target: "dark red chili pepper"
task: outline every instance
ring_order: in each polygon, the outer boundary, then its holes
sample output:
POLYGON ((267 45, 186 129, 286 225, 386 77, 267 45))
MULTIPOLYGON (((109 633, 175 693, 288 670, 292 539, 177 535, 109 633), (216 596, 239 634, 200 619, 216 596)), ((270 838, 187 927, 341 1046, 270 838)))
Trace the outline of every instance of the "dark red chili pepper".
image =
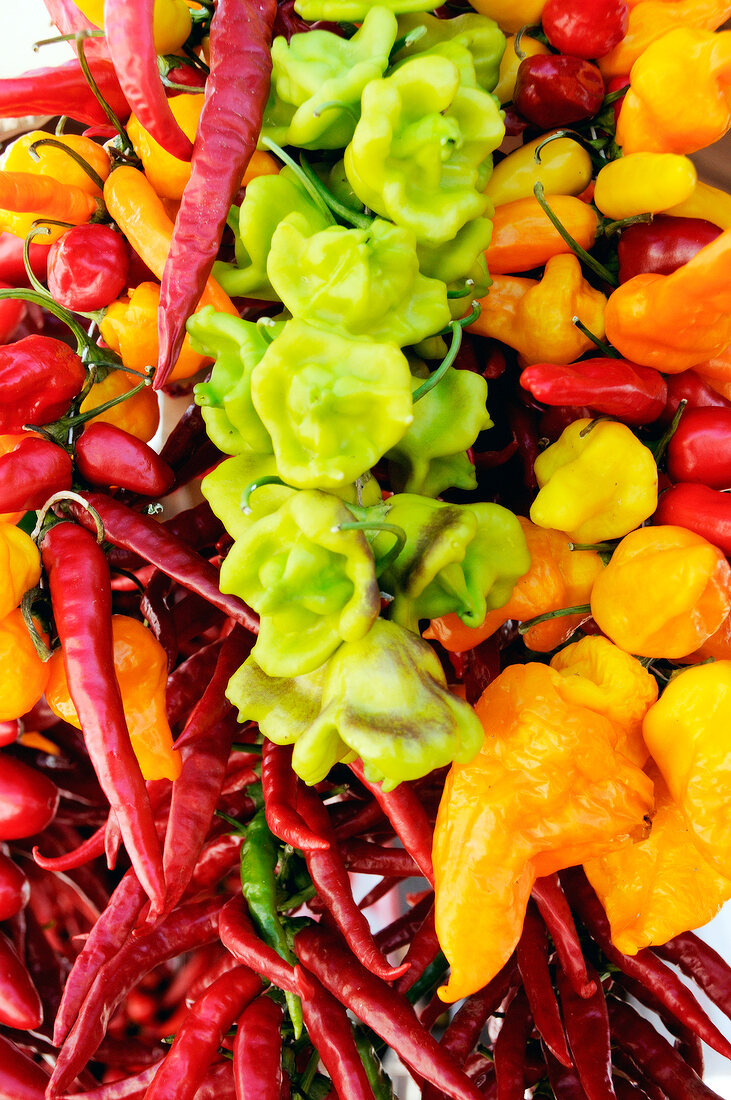
POLYGON ((283 1019, 283 1009, 267 996, 261 996, 248 1006, 239 1020, 233 1050, 233 1064, 237 1095, 242 1100, 249 1097, 259 1100, 280 1100, 282 1091, 282 1076, 281 1053, 282 1047, 281 1026, 283 1019))
POLYGON ((371 973, 387 981, 394 980, 404 973, 405 967, 391 967, 381 952, 372 934, 367 920, 357 906, 353 898, 347 870, 340 854, 327 811, 315 792, 301 784, 298 793, 297 808, 309 829, 330 843, 327 850, 309 849, 304 853, 310 875, 318 893, 359 962, 371 973))
POLYGON ((119 82, 133 112, 140 123, 167 152, 181 160, 190 160, 193 148, 189 138, 183 133, 170 108, 160 76, 153 36, 153 16, 154 0, 106 0, 104 12, 104 29, 109 50, 119 82))
POLYGON ((295 935, 295 950, 303 965, 315 975, 329 991, 363 1023, 374 1031, 391 1047, 408 1067, 456 1100, 480 1100, 482 1095, 456 1062, 422 1026, 409 1002, 384 982, 365 969, 338 939, 318 926, 309 926, 295 935))
POLYGON ((436 932, 434 918, 434 907, 430 906, 419 927, 415 932, 403 961, 409 964, 409 968, 395 984, 395 989, 401 993, 406 993, 421 977, 437 957, 440 951, 439 941, 436 932))
POLYGON ((30 977, 40 997, 43 1009, 43 1019, 49 1022, 55 1018, 60 1002, 64 985, 67 975, 67 968, 64 960, 51 944, 32 908, 30 906, 25 913, 26 935, 25 963, 30 977))
POLYGON ((659 497, 658 506, 653 518, 653 523, 675 525, 684 527, 697 533, 722 550, 724 554, 731 555, 731 498, 728 494, 700 484, 680 483, 663 492, 659 497))
POLYGON ((239 863, 242 837, 228 832, 213 839, 209 838, 201 851, 188 887, 188 893, 196 893, 217 886, 239 863))
POLYGON ((282 990, 297 994, 298 988, 293 968, 271 947, 266 944, 258 937, 248 914, 248 910, 243 896, 239 895, 226 904, 221 911, 219 929, 221 941, 236 959, 271 981, 282 990))
POLYGON ((388 925, 376 933, 374 938, 381 951, 385 954, 389 954, 410 942, 425 918, 433 907, 433 894, 430 890, 425 896, 421 897, 408 909, 400 914, 388 925))
POLYGON ((379 900, 384 897, 393 889, 399 885, 400 879, 394 878, 383 878, 369 891, 364 895, 358 903, 358 909, 364 911, 379 900))
POLYGON ((354 1100, 374 1100, 374 1096, 356 1045, 346 1011, 335 997, 322 986, 315 976, 302 966, 296 966, 295 971, 302 1001, 303 1017, 309 1034, 331 1078, 339 1096, 354 1100))
POLYGON ((333 808, 333 822, 337 839, 340 840, 368 834, 378 826, 382 826, 385 816, 378 801, 373 800, 363 803, 353 801, 336 804, 333 808))
POLYGON ((194 402, 190 403, 168 436, 160 453, 162 458, 176 473, 180 466, 189 460, 192 452, 198 449, 207 438, 205 424, 202 417, 202 409, 194 402))
POLYGON ((665 1092, 653 1081, 652 1081, 643 1073, 626 1052, 615 1043, 613 1053, 613 1061, 615 1068, 633 1083, 641 1092, 641 1100, 645 1100, 645 1096, 650 1100, 667 1100, 665 1092))
MULTIPOLYGON (((6 299, 0 301, 0 344, 5 344, 9 342, 14 334, 25 314, 27 309, 26 303, 20 300, 6 299)), ((13 289, 13 284, 0 280, 0 290, 13 289)))
POLYGON ((43 831, 53 819, 58 807, 60 795, 58 788, 48 777, 11 756, 3 753, 0 765, 0 841, 24 838, 43 831))
MULTIPOLYGON (((29 288, 30 284, 23 259, 24 240, 7 232, 1 232, 0 237, 0 278, 5 286, 17 288, 29 288)), ((51 246, 31 241, 29 253, 30 264, 34 274, 40 281, 45 281, 47 269, 47 258, 51 246)), ((0 80, 0 98, 1 96, 2 83, 0 80)))
POLYGON ((73 465, 70 456, 65 450, 48 440, 33 435, 22 439, 12 451, 0 456, 0 512, 24 511, 40 509, 52 494, 72 488, 73 465))
POLYGON ((527 997, 522 989, 516 993, 506 1012, 493 1049, 497 1089, 497 1100, 523 1100, 525 1092, 525 1066, 528 1040, 533 1027, 533 1020, 527 997))
POLYGON ((637 275, 647 273, 670 274, 693 258, 700 250, 719 236, 722 230, 710 222, 701 219, 656 215, 651 222, 631 225, 623 230, 618 243, 619 280, 622 284, 637 275))
POLYGON ((4 853, 0 851, 0 921, 6 920, 13 916, 27 905, 30 895, 30 886, 27 878, 20 868, 4 853))
MULTIPOLYGON (((210 26, 210 71, 191 164, 191 177, 184 193, 161 285, 159 337, 160 354, 154 382, 155 388, 163 387, 179 353, 185 333, 185 321, 193 311, 212 268, 231 204, 256 145, 269 89, 271 66, 270 46, 276 7, 276 0, 259 0, 243 6, 236 0, 219 0, 210 26)), ((126 8, 125 0, 116 0, 118 9, 126 8)))
POLYGON ((523 929, 516 951, 518 965, 538 1033, 555 1058, 566 1067, 571 1067, 571 1061, 548 964, 548 935, 545 925, 538 912, 535 903, 530 901, 524 919, 523 929))
POLYGON ((330 842, 313 833, 306 825, 296 808, 298 780, 291 766, 293 746, 280 746, 265 739, 262 745, 262 756, 261 777, 266 821, 272 833, 286 843, 303 850, 327 850, 330 842))
POLYGON ((571 1068, 563 1067, 551 1054, 549 1050, 544 1051, 550 1085, 554 1096, 558 1100, 587 1100, 587 1097, 576 1072, 571 1068))
POLYGON ((0 1035, 0 1096, 9 1100, 44 1100, 48 1077, 43 1068, 4 1036, 0 1035))
POLYGON ((527 56, 519 65, 513 97, 513 104, 517 111, 531 122, 543 129, 571 124, 591 117, 598 112, 603 102, 605 91, 603 78, 597 66, 582 58, 559 54, 527 56))
POLYGON ((366 874, 387 876, 397 878, 406 878, 420 874, 412 857, 404 849, 379 846, 364 840, 352 839, 347 842, 339 843, 340 851, 348 871, 366 874))
POLYGON ((170 491, 174 483, 174 473, 154 450, 141 440, 111 423, 97 422, 88 425, 76 443, 76 460, 79 471, 83 478, 91 484, 97 486, 113 485, 145 496, 162 497, 170 491))
POLYGON ((50 246, 48 257, 47 281, 49 291, 57 303, 73 311, 90 311, 102 309, 118 298, 126 287, 129 268, 129 248, 124 237, 107 226, 99 224, 88 224, 73 227, 50 246))
POLYGON ((543 30, 551 45, 561 53, 588 59, 601 58, 625 37, 629 14, 627 0, 548 0, 542 12, 541 19, 543 30))
MULTIPOLYGON (((0 80, 0 117, 15 118, 30 115, 49 116, 66 115, 78 121, 90 124, 108 124, 108 119, 89 87, 79 62, 73 59, 59 66, 33 70, 13 78, 0 80)), ((103 97, 123 122, 129 117, 130 110, 111 62, 101 57, 89 57, 89 67, 103 97)))
MULTIPOLYGON (((84 1100, 143 1100, 148 1087, 157 1072, 158 1066, 157 1062, 144 1067, 133 1075, 115 1080, 101 1085, 96 1088, 85 1090, 83 1094, 84 1100)), ((222 1095, 218 1100, 226 1100, 222 1095)))
POLYGON ((704 1061, 702 1040, 695 1034, 685 1029, 686 1033, 686 1038, 677 1038, 674 1044, 674 1048, 697 1075, 702 1079, 704 1071, 704 1061))
POLYGON ((59 340, 39 335, 30 335, 13 344, 0 346, 0 384, 4 398, 0 410, 0 434, 20 432, 25 424, 48 424, 66 413, 71 402, 80 392, 87 376, 79 357, 65 344, 59 340))
POLYGON ((668 445, 666 454, 668 474, 673 481, 700 483, 714 489, 731 489, 731 409, 714 407, 686 409, 668 445))
POLYGON ((537 879, 532 890, 532 895, 551 935, 562 967, 578 996, 585 998, 593 996, 595 989, 595 982, 589 978, 582 950, 570 908, 556 874, 537 879))
POLYGON ((538 431, 536 425, 536 414, 519 403, 510 401, 506 407, 508 422, 515 441, 523 471, 523 483, 527 489, 537 488, 537 482, 534 471, 535 461, 540 452, 538 431))
POLYGON ((397 835, 426 879, 434 885, 434 874, 431 853, 433 831, 423 806, 417 795, 408 783, 402 783, 391 792, 384 792, 380 784, 368 780, 365 775, 362 762, 357 760, 348 765, 359 780, 374 796, 378 804, 386 815, 397 835))
POLYGON ((686 401, 688 410, 701 407, 714 407, 731 409, 731 403, 715 390, 698 374, 694 370, 690 369, 676 374, 669 375, 666 380, 668 395, 666 406, 659 420, 661 424, 669 424, 677 412, 681 399, 686 401))
POLYGON ((642 1090, 639 1086, 623 1077, 614 1076, 614 1085, 617 1097, 617 1100, 649 1100, 647 1093, 642 1090))
POLYGON ((10 941, 0 931, 0 1024, 8 1027, 25 1030, 37 1028, 42 1023, 43 1015, 41 999, 25 966, 19 957, 10 941))
POLYGON ((452 1056, 460 1064, 464 1061, 475 1046, 487 1021, 499 1008, 512 989, 517 988, 518 980, 516 958, 512 956, 492 980, 482 989, 465 1000, 449 1023, 440 1044, 441 1048, 452 1056))
POLYGON ((166 651, 168 672, 172 671, 176 663, 178 654, 178 639, 175 619, 171 608, 168 603, 172 583, 168 577, 159 570, 154 570, 146 584, 140 601, 139 610, 156 639, 166 651))
MULTIPOLYGON (((192 548, 200 551, 207 548, 213 548, 218 540, 224 533, 224 528, 220 520, 213 513, 208 502, 204 500, 194 507, 186 509, 164 522, 165 529, 186 543, 192 548)), ((165 456, 165 448, 160 454, 169 465, 173 465, 165 456)))
MULTIPOLYGON (((195 592, 250 631, 258 632, 258 617, 237 597, 219 592, 217 571, 209 562, 202 558, 180 539, 151 517, 139 514, 113 498, 90 492, 82 495, 101 517, 107 539, 115 545, 138 554, 146 561, 155 566, 184 587, 195 592)), ((90 530, 94 528, 94 520, 84 508, 71 504, 71 510, 75 518, 90 530)))
POLYGON ((521 375, 519 383, 540 402, 553 406, 557 405, 588 406, 593 412, 620 418, 626 423, 636 425, 651 423, 661 415, 667 400, 667 385, 662 375, 654 369, 617 358, 595 358, 568 364, 539 363, 530 365, 521 375))
POLYGON ((244 965, 225 973, 212 983, 190 1009, 176 1034, 170 1050, 160 1065, 157 1073, 146 1093, 147 1100, 192 1100, 229 1029, 263 988, 261 978, 244 965))
POLYGON ((130 858, 140 881, 157 909, 162 907, 164 898, 162 855, 147 791, 131 744, 114 667, 111 615, 112 605, 109 571, 103 551, 91 534, 76 524, 62 522, 48 529, 41 545, 42 558, 48 577, 55 623, 61 645, 70 694, 77 712, 92 765, 118 822, 130 858))
POLYGON ((706 995, 731 1019, 731 967, 717 952, 692 932, 684 932, 669 940, 664 944, 653 947, 652 952, 676 965, 687 976, 693 978, 706 995))
POLYGON ((641 1004, 657 1014, 665 1027, 676 1040, 675 1045, 676 1050, 687 1050, 688 1056, 682 1055, 699 1076, 703 1076, 703 1063, 702 1042, 678 1017, 669 1012, 653 993, 648 990, 643 984, 627 975, 621 975, 621 987, 641 1004))
POLYGON ((575 991, 567 975, 559 968, 557 975, 557 983, 564 1025, 572 1056, 573 1063, 588 1100, 617 1100, 612 1081, 609 1018, 603 989, 597 975, 593 974, 595 991, 591 997, 580 997, 575 991))
POLYGON ((215 669, 222 641, 218 640, 199 649, 190 657, 179 665, 169 676, 166 691, 166 710, 168 721, 171 727, 176 727, 187 718, 191 709, 200 699, 202 688, 209 683, 215 669))

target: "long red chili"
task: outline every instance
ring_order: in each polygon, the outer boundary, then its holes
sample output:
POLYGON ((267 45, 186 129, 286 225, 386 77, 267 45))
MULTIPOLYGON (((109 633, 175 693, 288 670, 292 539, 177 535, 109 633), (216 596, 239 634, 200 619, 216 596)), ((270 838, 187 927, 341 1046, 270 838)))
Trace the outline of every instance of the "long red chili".
MULTIPOLYGON (((30 115, 47 116, 66 115, 78 121, 93 125, 108 125, 108 119, 89 87, 79 62, 73 58, 59 66, 33 70, 16 77, 0 81, 0 118, 16 118, 30 115)), ((130 109, 111 62, 101 57, 88 57, 89 67, 103 97, 122 121, 129 117, 130 109)))
POLYGON ((641 1004, 648 1008, 659 1016, 663 1024, 675 1039, 675 1048, 687 1050, 689 1056, 683 1055, 687 1063, 702 1077, 703 1065, 702 1043, 698 1036, 693 1032, 679 1019, 668 1011, 658 1000, 643 984, 627 975, 621 975, 621 987, 641 1004))
POLYGON ((216 666, 222 640, 217 640, 199 649, 188 658, 180 663, 168 678, 166 693, 166 713, 170 727, 176 727, 187 718, 193 705, 200 699, 202 690, 210 681, 216 666))
POLYGON ((392 791, 384 792, 380 784, 366 780, 361 760, 356 760, 349 765, 354 774, 371 792, 392 825, 397 835, 425 877, 433 887, 434 875, 431 853, 433 833, 421 801, 408 783, 402 783, 392 791))
POLYGON ((239 895, 227 903, 221 911, 219 929, 221 941, 236 959, 271 981, 282 990, 298 994, 298 988, 293 968, 257 936, 248 914, 246 903, 243 896, 239 895))
POLYGON ((375 1100, 372 1090, 354 1040, 350 1023, 345 1010, 337 999, 304 967, 296 966, 295 971, 302 1001, 303 1017, 309 1034, 332 1080, 338 1095, 349 1100, 375 1100))
POLYGON ((652 952, 677 965, 682 972, 695 980, 707 996, 731 1019, 731 967, 717 952, 692 932, 684 932, 669 940, 664 945, 652 947, 652 952))
POLYGON ((157 910, 163 907, 165 890, 160 846, 145 783, 131 745, 114 666, 111 616, 112 612, 110 577, 104 553, 93 536, 77 524, 61 522, 48 529, 41 545, 42 560, 48 575, 52 606, 70 692, 81 726, 91 761, 102 788, 118 821, 127 851, 140 881, 157 910))
POLYGON ((408 963, 409 968, 395 984, 395 989, 401 993, 406 993, 419 979, 439 954, 440 948, 434 921, 434 908, 432 904, 412 938, 403 962, 408 963))
POLYGON ((548 936, 545 924, 537 911, 535 903, 530 901, 524 919, 523 929, 516 951, 517 961, 524 987, 539 1035, 557 1060, 567 1068, 572 1065, 548 964, 548 936))
POLYGON ((42 855, 38 847, 34 846, 32 853, 35 861, 42 869, 56 871, 65 871, 74 869, 90 862, 104 854, 104 840, 106 828, 106 824, 99 827, 93 834, 72 850, 60 856, 47 857, 42 855))
POLYGON ((355 839, 340 843, 340 850, 348 870, 364 874, 379 875, 400 878, 418 876, 419 870, 410 854, 401 848, 383 847, 363 840, 355 839))
POLYGON ((532 1028, 533 1020, 527 997, 522 989, 516 993, 507 1010, 499 1033, 494 1045, 494 1062, 497 1086, 497 1100, 523 1100, 525 1092, 525 1067, 528 1041, 532 1028))
POLYGON ((569 364, 535 363, 526 368, 520 376, 520 384, 539 401, 550 406, 588 406, 597 413, 621 418, 626 424, 637 425, 652 423, 661 415, 667 400, 667 386, 664 378, 657 370, 615 358, 595 358, 569 364))
POLYGON ((446 1030, 440 1044, 441 1048, 452 1056, 460 1065, 474 1048, 487 1021, 499 1008, 511 990, 516 988, 518 980, 516 959, 512 956, 499 972, 485 987, 466 999, 453 1017, 446 1030))
POLYGON ((381 951, 385 954, 389 954, 410 942, 433 906, 434 896, 431 891, 416 902, 413 906, 397 916, 391 923, 376 933, 375 940, 381 951))
MULTIPOLYGON (((276 7, 276 0, 253 0, 245 5, 236 0, 218 0, 210 31, 210 71, 192 157, 190 181, 185 188, 162 281, 159 320, 159 359, 154 382, 155 388, 163 387, 180 351, 185 332, 185 322, 195 308, 215 259, 230 207, 256 145, 269 89, 271 66, 270 46, 276 7)), ((125 0, 117 0, 117 7, 125 8, 125 0)))
POLYGON ((557 978, 562 1014, 573 1062, 588 1100, 617 1100, 612 1081, 610 1035, 609 1021, 604 993, 600 981, 594 980, 595 991, 590 998, 578 996, 567 974, 559 969, 557 978))
POLYGON ((82 477, 91 484, 97 486, 113 485, 145 496, 156 497, 165 496, 172 488, 174 481, 173 472, 154 450, 141 440, 113 424, 104 422, 94 422, 87 426, 77 441, 75 451, 77 467, 82 477))
POLYGON ((38 1028, 43 1018, 43 1009, 39 994, 26 967, 8 938, 0 932, 0 1024, 22 1030, 38 1028))
POLYGON ((278 745, 265 739, 262 746, 261 776, 266 820, 271 832, 286 843, 303 850, 325 850, 330 847, 328 841, 312 832, 306 825, 296 808, 298 779, 291 765, 293 747, 278 745))
POLYGON ((283 1009, 267 996, 260 996, 246 1008, 239 1020, 233 1050, 233 1068, 238 1100, 281 1100, 283 1078, 281 1060, 282 1043, 281 1026, 283 1019, 283 1009))
POLYGON ((577 1073, 573 1069, 564 1067, 546 1050, 545 1055, 550 1085, 556 1100, 586 1100, 586 1095, 577 1073))
POLYGON ((333 808, 333 822, 336 838, 342 840, 357 836, 361 836, 371 833, 376 827, 383 826, 385 815, 378 802, 374 799, 364 803, 352 801, 336 804, 333 808))
POLYGON ((561 887, 558 876, 554 874, 537 879, 532 890, 532 895, 551 935, 562 966, 574 989, 579 996, 587 998, 592 996, 595 990, 595 983, 588 977, 586 965, 571 910, 561 887))

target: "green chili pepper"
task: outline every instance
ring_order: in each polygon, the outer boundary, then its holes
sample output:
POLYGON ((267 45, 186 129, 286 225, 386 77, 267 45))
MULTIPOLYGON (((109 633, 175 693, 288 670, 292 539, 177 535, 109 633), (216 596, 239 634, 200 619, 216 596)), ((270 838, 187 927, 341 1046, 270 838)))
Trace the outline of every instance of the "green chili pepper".
MULTIPOLYGON (((320 19, 339 22, 361 22, 367 15, 372 5, 368 0, 295 0, 295 10, 302 18, 313 21, 320 19)), ((406 0, 384 0, 379 6, 384 7, 394 13, 428 11, 432 9, 433 0, 406 0)))
POLYGON ((421 54, 446 56, 456 61, 458 56, 453 52, 455 46, 468 51, 472 68, 478 85, 485 91, 492 92, 498 83, 500 63, 506 46, 506 39, 496 22, 486 16, 472 12, 449 19, 440 19, 428 14, 402 14, 398 20, 399 39, 407 38, 407 42, 391 59, 396 63, 421 54), (425 33, 408 41, 414 31, 422 26, 425 33))
POLYGON ((375 1100, 395 1100, 391 1080, 384 1071, 381 1062, 374 1049, 372 1042, 361 1025, 355 1025, 354 1034, 357 1049, 364 1067, 375 1100))

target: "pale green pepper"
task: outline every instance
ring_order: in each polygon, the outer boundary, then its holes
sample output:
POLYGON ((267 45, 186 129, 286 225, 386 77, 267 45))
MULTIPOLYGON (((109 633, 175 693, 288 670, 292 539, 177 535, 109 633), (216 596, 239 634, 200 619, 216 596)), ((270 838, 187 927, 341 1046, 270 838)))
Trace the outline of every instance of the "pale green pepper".
POLYGON ((471 56, 477 84, 486 91, 492 92, 498 83, 500 64, 506 45, 505 36, 493 19, 471 12, 449 19, 440 19, 428 14, 405 14, 400 16, 398 22, 399 39, 411 35, 412 41, 407 43, 393 58, 396 63, 422 53, 439 54, 450 58, 449 47, 452 43, 467 49, 471 56), (422 26, 425 33, 418 33, 422 26))
MULTIPOLYGON (((295 11, 304 19, 312 21, 321 20, 348 22, 362 22, 373 5, 367 0, 295 0, 295 11)), ((396 14, 432 10, 433 0, 384 0, 379 6, 381 6, 396 14)))

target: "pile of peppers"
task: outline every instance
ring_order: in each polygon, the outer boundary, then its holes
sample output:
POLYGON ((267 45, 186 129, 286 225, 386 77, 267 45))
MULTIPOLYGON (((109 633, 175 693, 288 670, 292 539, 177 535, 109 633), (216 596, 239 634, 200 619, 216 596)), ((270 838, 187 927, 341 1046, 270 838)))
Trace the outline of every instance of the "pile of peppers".
POLYGON ((0 80, 0 117, 37 116, 43 125, 8 144, 0 158, 0 919, 0 1100, 393 1100, 395 1061, 425 1100, 524 1100, 714 1100, 703 1078, 703 1043, 731 1059, 731 1042, 694 996, 698 988, 731 1020, 731 967, 695 934, 731 897, 728 732, 731 716, 731 196, 699 180, 692 156, 731 130, 731 3, 708 0, 457 0, 434 9, 424 0, 44 0, 74 57, 60 67, 0 80))

